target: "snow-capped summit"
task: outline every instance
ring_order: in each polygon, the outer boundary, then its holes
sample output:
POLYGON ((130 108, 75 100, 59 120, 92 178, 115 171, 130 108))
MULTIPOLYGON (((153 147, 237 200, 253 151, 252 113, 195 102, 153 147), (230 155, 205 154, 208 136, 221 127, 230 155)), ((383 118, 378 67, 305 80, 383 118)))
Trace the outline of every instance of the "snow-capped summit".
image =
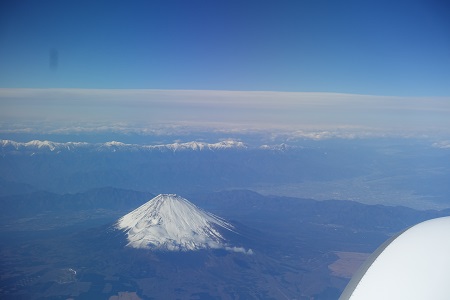
POLYGON ((119 219, 115 226, 127 233, 128 245, 134 248, 142 248, 175 251, 183 251, 205 249, 229 248, 225 240, 220 231, 224 229, 228 230, 232 230, 233 226, 220 218, 199 208, 187 200, 179 196, 172 194, 160 194, 138 208, 119 219))

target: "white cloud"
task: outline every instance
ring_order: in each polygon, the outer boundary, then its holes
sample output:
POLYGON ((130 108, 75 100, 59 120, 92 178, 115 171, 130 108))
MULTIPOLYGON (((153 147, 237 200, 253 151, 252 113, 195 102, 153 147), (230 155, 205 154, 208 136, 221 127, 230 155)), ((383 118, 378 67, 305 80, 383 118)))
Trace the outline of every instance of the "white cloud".
POLYGON ((446 140, 444 141, 436 142, 432 144, 433 147, 443 149, 450 149, 450 140, 446 140))
MULTIPOLYGON (((110 130, 113 126, 117 131, 136 130, 136 126, 142 130, 165 127, 186 128, 210 128, 227 131, 258 130, 273 130, 298 132, 302 131, 305 138, 321 139, 332 136, 342 137, 359 136, 369 132, 388 133, 393 131, 406 133, 446 131, 450 130, 450 97, 432 98, 375 96, 350 94, 253 91, 168 90, 58 89, 0 89, 0 119, 9 124, 35 123, 60 124, 52 130, 72 130, 76 131, 94 130, 85 126, 71 126, 67 124, 90 124, 95 123, 104 124, 96 130, 110 130)), ((3 124, 0 129, 5 130, 3 124)))
POLYGON ((232 252, 247 254, 247 255, 251 255, 253 254, 253 250, 252 249, 246 250, 245 248, 241 247, 237 247, 233 246, 235 247, 225 247, 226 250, 232 252))

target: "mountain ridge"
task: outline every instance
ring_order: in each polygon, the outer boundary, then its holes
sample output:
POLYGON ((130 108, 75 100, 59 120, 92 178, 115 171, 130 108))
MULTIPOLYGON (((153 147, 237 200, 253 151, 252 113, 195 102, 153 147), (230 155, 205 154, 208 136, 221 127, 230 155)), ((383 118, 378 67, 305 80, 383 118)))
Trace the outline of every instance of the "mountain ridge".
POLYGON ((114 152, 119 151, 189 151, 187 150, 196 151, 208 151, 231 149, 246 149, 249 147, 242 142, 238 141, 230 140, 221 141, 216 143, 210 143, 193 141, 192 142, 153 145, 128 144, 116 141, 112 141, 103 143, 71 142, 66 142, 62 143, 45 140, 46 141, 34 140, 27 142, 18 142, 11 140, 0 140, 0 147, 3 153, 9 153, 19 151, 50 152, 58 153, 62 151, 72 151, 77 150, 114 152))

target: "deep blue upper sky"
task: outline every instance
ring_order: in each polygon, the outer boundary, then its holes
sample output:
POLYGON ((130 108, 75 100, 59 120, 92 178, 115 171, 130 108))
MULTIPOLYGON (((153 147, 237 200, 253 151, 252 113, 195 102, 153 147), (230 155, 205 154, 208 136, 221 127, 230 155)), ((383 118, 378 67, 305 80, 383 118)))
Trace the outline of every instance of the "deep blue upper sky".
POLYGON ((322 1, 318 0, 270 1, 167 1, 1 1, 0 6, 0 87, 41 88, 69 87, 86 88, 196 89, 336 92, 385 95, 416 96, 450 96, 450 21, 449 6, 443 1, 418 0, 398 1, 322 1))

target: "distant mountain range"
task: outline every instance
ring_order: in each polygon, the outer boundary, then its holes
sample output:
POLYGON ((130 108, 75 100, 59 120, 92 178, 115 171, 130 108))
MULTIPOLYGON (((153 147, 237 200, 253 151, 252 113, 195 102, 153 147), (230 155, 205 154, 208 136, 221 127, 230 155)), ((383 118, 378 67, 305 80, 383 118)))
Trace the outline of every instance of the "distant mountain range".
MULTIPOLYGON (((251 148, 239 141, 224 141, 211 144, 199 142, 179 143, 151 146, 127 144, 116 142, 97 144, 71 142, 67 143, 58 143, 46 141, 35 141, 20 143, 3 139, 0 143, 0 181, 11 184, 9 191, 21 184, 26 184, 36 189, 62 193, 82 192, 94 188, 109 186, 160 193, 186 193, 186 191, 207 190, 245 185, 258 181, 279 182, 285 180, 298 180, 306 175, 310 177, 329 177, 330 172, 317 172, 323 164, 324 153, 320 150, 295 148, 299 151, 286 151, 286 145, 251 148), (312 170, 311 163, 315 164, 312 170)), ((337 169, 332 174, 343 173, 337 169)))
MULTIPOLYGON (((450 209, 421 211, 399 206, 367 205, 352 201, 335 200, 321 201, 307 199, 272 196, 265 196, 249 190, 232 190, 230 191, 195 193, 186 195, 196 205, 208 211, 225 218, 232 222, 244 223, 271 232, 276 229, 271 224, 279 224, 276 226, 287 226, 295 223, 297 227, 306 222, 313 224, 327 224, 339 227, 354 228, 358 231, 372 230, 374 229, 385 232, 386 234, 397 231, 421 221, 432 218, 450 215, 450 209), (262 217, 266 222, 260 222, 262 217), (279 218, 281 213, 283 217, 279 218)), ((54 193, 42 191, 0 197, 0 216, 5 220, 14 221, 21 218, 45 214, 75 214, 82 211, 104 210, 114 212, 115 216, 123 215, 143 205, 156 196, 151 193, 108 187, 94 189, 81 193, 59 195, 54 193)), ((111 217, 112 222, 118 217, 111 217)))
POLYGON ((17 218, 50 212, 51 213, 77 212, 83 210, 105 209, 117 211, 128 211, 132 208, 140 205, 146 200, 154 197, 152 193, 141 192, 109 187, 97 188, 81 193, 67 194, 61 195, 45 191, 39 191, 25 192, 21 194, 9 195, 0 197, 0 216, 8 218, 17 218))
POLYGON ((368 203, 387 203, 421 208, 450 207, 450 162, 448 150, 409 141, 363 140, 351 140, 322 141, 314 143, 249 146, 242 141, 228 140, 215 143, 195 142, 151 145, 126 144, 118 142, 99 143, 34 141, 23 143, 7 140, 0 140, 0 195, 11 195, 40 190, 58 193, 78 193, 107 186, 156 193, 169 193, 186 194, 194 192, 234 189, 252 189, 268 194, 297 196, 318 199, 353 199, 368 203))
MULTIPOLYGON (((193 142, 158 145, 149 145, 127 144, 115 141, 103 143, 70 142, 62 143, 47 141, 43 141, 35 140, 25 143, 8 140, 0 140, 0 147, 3 154, 22 152, 23 153, 46 153, 50 152, 59 153, 63 151, 75 151, 79 150, 90 151, 113 152, 120 151, 189 151, 187 150, 196 151, 234 149, 246 149, 249 147, 240 141, 227 140, 216 143, 193 142)), ((264 145, 261 149, 274 149, 278 147, 276 146, 272 148, 264 145)))

